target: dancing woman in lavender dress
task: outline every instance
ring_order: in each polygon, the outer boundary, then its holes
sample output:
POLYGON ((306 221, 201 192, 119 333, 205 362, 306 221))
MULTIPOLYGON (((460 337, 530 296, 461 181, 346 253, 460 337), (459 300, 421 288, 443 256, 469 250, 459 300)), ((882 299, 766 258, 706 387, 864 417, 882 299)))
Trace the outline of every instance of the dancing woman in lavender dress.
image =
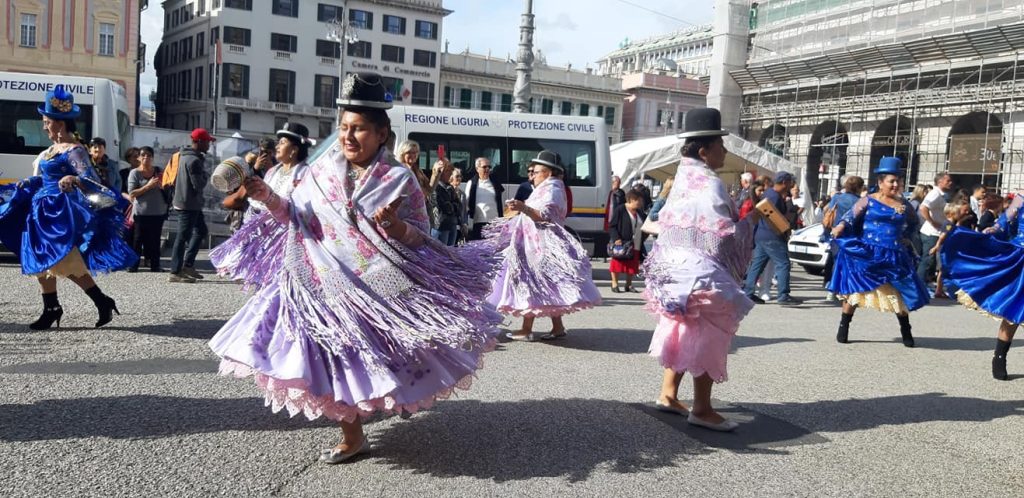
POLYGON ((111 321, 113 313, 119 313, 114 300, 103 293, 90 274, 125 270, 137 264, 138 257, 122 238, 123 212, 117 205, 121 198, 120 194, 101 187, 97 176, 91 165, 88 153, 75 136, 75 119, 80 115, 80 107, 74 104, 73 95, 60 84, 46 95, 46 102, 37 109, 43 119, 43 129, 54 143, 40 155, 36 174, 13 185, 0 187, 14 193, 10 201, 0 205, 0 242, 19 257, 23 274, 36 277, 40 285, 44 309, 39 319, 28 326, 34 330, 47 330, 55 323, 59 326, 64 312, 57 295, 57 277, 69 278, 93 300, 99 315, 95 326, 99 327, 111 321), (110 206, 101 208, 87 201, 86 192, 94 199, 105 200, 110 206))
POLYGON ((479 255, 472 250, 454 251, 430 239, 422 190, 410 170, 390 162, 385 144, 391 127, 385 110, 392 105, 380 75, 356 72, 345 79, 339 141, 312 162, 287 198, 282 197, 257 178, 247 179, 246 188, 252 198, 265 204, 269 210, 250 221, 210 255, 218 270, 259 290, 209 343, 222 360, 220 372, 241 377, 252 376, 275 412, 282 409, 314 419, 322 416, 340 421, 344 440, 319 456, 325 463, 340 463, 369 448, 360 420, 373 413, 406 414, 430 407, 434 400, 449 396, 457 388, 467 388, 485 352, 494 346, 500 315, 478 298, 489 291, 491 275, 479 269, 494 266, 493 256, 479 255))
POLYGON ((660 410, 687 416, 690 424, 718 431, 732 431, 738 424, 721 416, 710 404, 713 383, 727 380, 726 364, 731 342, 743 318, 754 306, 739 284, 751 257, 753 230, 761 218, 756 210, 742 220, 724 184, 714 171, 724 166, 726 151, 722 138, 728 132, 721 130, 719 113, 715 108, 689 110, 686 117, 682 156, 672 191, 659 215, 660 234, 644 265, 646 280, 645 299, 659 321, 652 338, 649 351, 664 368, 661 392, 654 406, 660 410), (678 391, 685 372, 693 376, 694 398, 691 408, 678 400, 678 391))
POLYGON ((535 189, 526 201, 511 200, 507 206, 516 215, 510 218, 503 218, 491 223, 485 230, 486 240, 480 245, 494 248, 503 259, 488 300, 500 313, 523 317, 522 330, 507 333, 506 337, 514 340, 531 341, 534 322, 537 317, 546 316, 552 319, 552 331, 540 337, 544 340, 562 339, 567 334, 561 316, 601 304, 600 294, 593 282, 588 254, 576 239, 563 228, 567 213, 564 183, 552 175, 556 171, 564 171, 556 153, 544 150, 529 164, 534 171, 535 189))

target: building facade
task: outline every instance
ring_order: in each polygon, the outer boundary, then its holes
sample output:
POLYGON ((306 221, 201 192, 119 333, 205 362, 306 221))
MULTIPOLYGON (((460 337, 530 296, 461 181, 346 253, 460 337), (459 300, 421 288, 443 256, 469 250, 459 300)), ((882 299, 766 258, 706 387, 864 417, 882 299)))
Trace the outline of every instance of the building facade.
POLYGON ((628 94, 623 107, 622 130, 622 140, 626 141, 663 136, 682 132, 683 116, 689 109, 706 106, 706 96, 707 90, 698 79, 672 75, 644 73, 622 75, 622 89, 628 94))
POLYGON ((950 171, 959 186, 967 188, 979 183, 1003 191, 1024 187, 1024 69, 1021 65, 1024 42, 1024 0, 855 0, 843 2, 799 0, 719 0, 719 4, 742 3, 750 17, 731 24, 732 35, 750 37, 745 61, 725 74, 742 90, 738 127, 746 138, 805 167, 809 189, 816 195, 836 188, 843 174, 852 173, 873 180, 871 172, 882 156, 894 155, 904 159, 906 184, 931 183, 937 173, 950 171))
POLYGON ((4 37, 0 37, 0 70, 9 71, 104 78, 115 81, 125 88, 131 110, 137 109, 139 64, 139 24, 140 10, 148 2, 137 0, 9 0, 0 11, 0 25, 5 27, 4 37))
POLYGON ((435 106, 439 97, 441 20, 452 11, 443 9, 441 0, 264 0, 168 0, 163 3, 165 14, 164 38, 155 60, 158 81, 157 126, 179 129, 205 127, 220 133, 240 132, 243 136, 257 137, 273 133, 286 122, 301 122, 309 128, 312 137, 324 138, 334 130, 340 75, 367 70, 381 74, 392 88, 396 103, 435 106))
MULTIPOLYGON (((627 95, 622 90, 621 79, 598 75, 589 69, 582 71, 566 67, 548 66, 540 56, 533 64, 530 111, 534 113, 603 117, 607 126, 610 143, 616 143, 622 139, 622 115, 624 99, 627 95)), ((457 108, 512 112, 513 88, 516 80, 515 61, 465 52, 459 54, 443 53, 441 57, 441 106, 457 108)))
POLYGON ((625 40, 618 49, 598 61, 598 70, 600 74, 620 77, 627 74, 662 71, 693 77, 701 77, 709 74, 710 62, 713 45, 712 26, 708 24, 693 27, 667 34, 638 41, 625 40))

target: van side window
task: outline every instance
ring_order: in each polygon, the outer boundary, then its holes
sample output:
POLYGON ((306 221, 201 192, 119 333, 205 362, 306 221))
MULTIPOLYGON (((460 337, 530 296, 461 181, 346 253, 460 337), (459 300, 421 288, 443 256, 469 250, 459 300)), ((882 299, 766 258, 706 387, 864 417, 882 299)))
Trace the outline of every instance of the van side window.
POLYGON ((512 163, 520 165, 511 173, 519 177, 510 179, 511 184, 526 181, 526 167, 531 159, 535 157, 543 149, 551 150, 558 153, 566 170, 566 183, 571 186, 580 186, 591 187, 596 186, 595 168, 596 154, 594 143, 581 141, 516 138, 510 138, 510 143, 512 163))
MULTIPOLYGON (((6 100, 0 100, 0 116, 4 116, 0 124, 0 154, 37 155, 48 147, 51 143, 42 128, 41 118, 36 109, 38 103, 34 101, 30 102, 6 100)), ((81 114, 76 120, 77 131, 84 137, 92 137, 92 106, 80 104, 81 114)))

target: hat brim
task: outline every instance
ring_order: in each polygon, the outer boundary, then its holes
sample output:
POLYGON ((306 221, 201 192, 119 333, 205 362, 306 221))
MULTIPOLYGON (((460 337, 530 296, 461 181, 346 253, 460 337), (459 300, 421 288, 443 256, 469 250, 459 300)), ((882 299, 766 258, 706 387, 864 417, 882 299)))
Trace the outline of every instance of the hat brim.
POLYGON ((302 143, 308 143, 310 142, 309 138, 288 130, 283 129, 276 132, 276 136, 279 138, 286 136, 294 138, 298 140, 302 143))
POLYGON ((389 102, 367 101, 363 100, 338 99, 335 101, 341 108, 354 107, 361 107, 377 109, 390 109, 393 107, 393 103, 389 102))
POLYGON ((539 164, 548 167, 556 169, 564 172, 564 168, 560 165, 544 160, 538 159, 532 159, 529 164, 539 164))
POLYGON ((728 134, 731 133, 726 130, 703 130, 701 131, 685 132, 677 135, 677 138, 707 137, 722 136, 730 135, 728 134))
POLYGON ((874 172, 875 175, 889 174, 896 175, 900 175, 902 174, 899 169, 883 168, 877 168, 874 172))
POLYGON ((64 120, 77 118, 81 113, 81 109, 77 104, 73 104, 71 111, 64 113, 51 112, 46 110, 45 104, 41 104, 36 108, 39 114, 53 119, 64 120))

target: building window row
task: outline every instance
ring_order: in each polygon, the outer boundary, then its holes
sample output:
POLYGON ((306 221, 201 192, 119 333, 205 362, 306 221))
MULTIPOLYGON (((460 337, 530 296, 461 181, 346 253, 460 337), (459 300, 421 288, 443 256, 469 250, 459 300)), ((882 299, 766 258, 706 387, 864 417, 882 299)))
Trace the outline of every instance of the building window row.
MULTIPOLYGON (((38 18, 36 14, 30 14, 24 13, 20 15, 19 46, 29 48, 37 48, 37 24, 38 18)), ((105 56, 115 56, 115 51, 116 27, 113 23, 106 23, 100 22, 98 25, 98 55, 105 56)))
MULTIPOLYGON (((246 99, 250 99, 250 67, 246 65, 225 63, 222 70, 221 96, 246 99)), ((274 102, 294 104, 296 99, 296 72, 282 69, 270 69, 268 73, 269 79, 269 100, 274 102)), ((339 89, 339 79, 335 75, 314 75, 313 105, 319 107, 336 107, 336 100, 339 89)), ((413 104, 434 106, 434 83, 412 80, 409 95, 413 104)), ((384 83, 395 97, 395 101, 404 101, 406 87, 403 79, 384 77, 384 83)), ((201 86, 201 76, 197 80, 197 87, 201 86)), ((209 69, 214 70, 212 64, 209 69)))
MULTIPOLYGON (((502 112, 513 112, 513 95, 505 93, 501 94, 499 99, 495 100, 495 94, 490 91, 477 91, 467 88, 456 89, 450 86, 444 86, 443 107, 455 107, 464 109, 495 110, 502 112)), ((574 104, 570 101, 561 101, 558 106, 558 115, 570 115, 603 117, 608 125, 614 124, 616 111, 614 106, 593 106, 594 111, 592 115, 592 106, 587 103, 579 103, 575 105, 576 112, 574 113, 574 104)), ((541 98, 537 100, 531 98, 529 106, 531 112, 543 114, 555 114, 555 100, 548 98, 541 98)))
POLYGON ((194 101, 199 101, 203 100, 204 87, 204 68, 200 66, 193 69, 187 69, 171 75, 162 76, 158 82, 159 93, 158 94, 158 100, 162 103, 170 103, 194 101))

